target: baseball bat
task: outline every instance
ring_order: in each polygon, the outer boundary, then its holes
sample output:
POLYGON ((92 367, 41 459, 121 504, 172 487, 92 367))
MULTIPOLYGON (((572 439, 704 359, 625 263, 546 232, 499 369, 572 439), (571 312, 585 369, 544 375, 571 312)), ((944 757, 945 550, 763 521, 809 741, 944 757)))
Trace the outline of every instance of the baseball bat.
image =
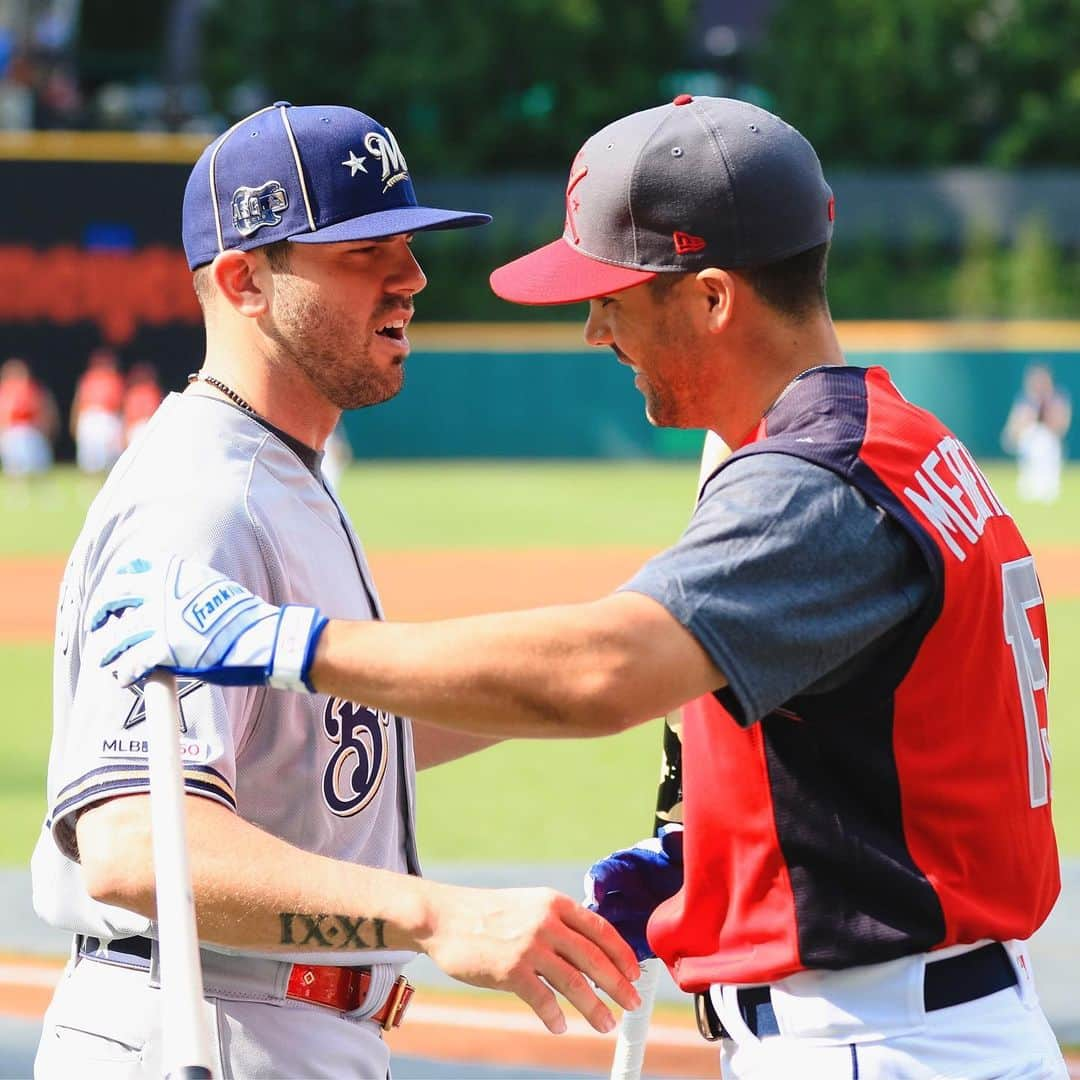
POLYGON ((187 842, 182 765, 179 741, 181 723, 174 676, 166 673, 151 674, 144 687, 149 739, 150 794, 160 967, 162 1018, 162 1067, 166 1080, 211 1080, 211 1044, 205 1021, 201 969, 187 842))
POLYGON ((638 1008, 625 1012, 620 1021, 609 1080, 638 1080, 641 1074, 651 1018, 655 1001, 658 981, 664 964, 653 956, 641 962, 641 974, 635 985, 642 1001, 638 1008))
MULTIPOLYGON (((660 976, 664 966, 662 961, 654 957, 641 962, 641 975, 635 984, 642 1002, 636 1009, 625 1011, 620 1020, 609 1080, 639 1080, 643 1064, 649 1029, 660 976)), ((657 834, 663 825, 681 821, 682 813, 680 719, 677 713, 665 717, 663 734, 661 775, 658 787, 653 832, 657 834)))
MULTIPOLYGON (((624 1012, 620 1022, 609 1080, 640 1080, 649 1030, 660 974, 664 966, 658 958, 651 958, 641 962, 641 975, 636 984, 641 1001, 638 1008, 624 1012)), ((663 736, 661 778, 658 786, 654 828, 654 835, 666 824, 682 822, 681 735, 681 713, 672 713, 665 717, 663 736)), ((707 479, 730 451, 718 435, 709 430, 705 437, 696 489, 695 503, 707 479)))

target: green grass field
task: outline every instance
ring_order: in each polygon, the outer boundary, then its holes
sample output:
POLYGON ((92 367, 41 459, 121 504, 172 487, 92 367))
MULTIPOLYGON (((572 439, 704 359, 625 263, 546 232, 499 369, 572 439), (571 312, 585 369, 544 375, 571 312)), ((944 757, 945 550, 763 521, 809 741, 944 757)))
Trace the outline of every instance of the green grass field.
MULTIPOLYGON (((687 517, 696 468, 692 463, 568 464, 423 462, 369 465, 349 471, 341 492, 368 549, 633 545, 660 546, 676 537, 687 517)), ((651 724, 610 739, 559 743, 518 741, 424 773, 419 780, 419 832, 423 857, 432 861, 589 861, 612 848, 633 841, 648 830, 658 769, 659 725, 651 724)), ((0 646, 0 679, 6 689, 5 756, 0 768, 0 813, 8 826, 0 838, 0 866, 26 863, 44 811, 44 775, 50 731, 50 646, 42 644, 0 646)), ((1051 702, 1056 816, 1063 852, 1080 856, 1080 705, 1080 667, 1070 659, 1080 653, 1080 598, 1049 602, 1055 658, 1051 702)), ((94 490, 69 470, 61 470, 31 491, 0 486, 0 556, 67 554, 94 490)), ((1064 497, 1052 508, 1025 506, 1013 497, 1012 469, 1004 464, 987 470, 1000 495, 1012 508, 1032 545, 1080 543, 1080 465, 1069 471, 1064 497)))

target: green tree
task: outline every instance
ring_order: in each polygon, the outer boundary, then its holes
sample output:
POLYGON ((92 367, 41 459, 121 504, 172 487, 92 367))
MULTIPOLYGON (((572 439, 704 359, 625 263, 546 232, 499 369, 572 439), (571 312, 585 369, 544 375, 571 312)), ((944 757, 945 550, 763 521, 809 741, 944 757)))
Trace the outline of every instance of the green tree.
POLYGON ((890 253, 880 233, 876 231, 869 231, 857 241, 839 244, 830 252, 828 275, 828 293, 831 311, 838 319, 895 317, 898 313, 894 309, 896 275, 890 253))
POLYGON ((992 318, 1002 314, 1001 291, 1001 260, 998 244, 992 232, 984 226, 974 225, 966 236, 960 263, 951 282, 952 314, 962 318, 992 318))
POLYGON ((1018 230, 1008 262, 1008 314, 1020 318, 1041 318, 1059 316, 1070 310, 1070 303, 1063 256, 1044 219, 1039 216, 1033 216, 1022 223, 1018 230))
POLYGON ((345 102, 386 119, 396 131, 414 171, 441 174, 512 170, 564 171, 586 134, 627 112, 660 103, 662 77, 681 63, 686 47, 692 0, 628 4, 621 0, 501 0, 479 4, 449 3, 444 0, 333 0, 299 5, 292 0, 232 0, 216 4, 206 26, 204 74, 219 105, 225 105, 230 87, 252 79, 266 86, 270 95, 298 103, 345 102))
POLYGON ((998 119, 986 146, 985 159, 988 163, 1008 167, 1024 164, 1077 164, 1080 160, 1080 67, 1076 64, 1080 49, 1080 0, 997 0, 989 6, 985 20, 986 83, 997 87, 996 104, 998 119))
POLYGON ((831 167, 853 164, 909 167, 970 162, 1002 165, 1080 163, 1080 0, 845 0, 781 0, 753 62, 754 80, 767 87, 778 112, 805 133, 831 167))
POLYGON ((898 277, 905 300, 904 308, 900 315, 905 318, 943 318, 950 313, 949 281, 953 272, 948 246, 933 224, 925 221, 914 225, 900 254, 898 277))

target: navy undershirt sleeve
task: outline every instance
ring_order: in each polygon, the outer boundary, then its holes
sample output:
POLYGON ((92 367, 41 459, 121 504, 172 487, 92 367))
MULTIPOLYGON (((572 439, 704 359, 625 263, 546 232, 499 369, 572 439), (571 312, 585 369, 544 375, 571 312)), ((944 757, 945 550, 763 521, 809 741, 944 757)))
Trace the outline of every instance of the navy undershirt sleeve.
POLYGON ((711 480, 685 532, 675 545, 655 557, 621 588, 653 597, 692 633, 725 676, 739 704, 744 724, 761 718, 796 695, 831 689, 866 669, 889 643, 894 632, 932 596, 932 579, 922 556, 903 528, 855 488, 828 469, 787 454, 762 453, 735 460, 711 480))

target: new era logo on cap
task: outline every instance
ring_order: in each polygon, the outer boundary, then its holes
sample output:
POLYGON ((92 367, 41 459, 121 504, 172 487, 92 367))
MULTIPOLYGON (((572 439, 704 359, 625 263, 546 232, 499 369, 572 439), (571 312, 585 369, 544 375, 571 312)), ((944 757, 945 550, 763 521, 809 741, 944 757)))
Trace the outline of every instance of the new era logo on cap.
POLYGON ((183 241, 190 268, 196 269, 227 249, 247 250, 286 239, 298 243, 323 243, 383 237, 403 233, 481 225, 491 220, 487 214, 419 206, 404 154, 392 132, 364 113, 342 106, 295 106, 279 101, 241 120, 206 148, 193 169, 184 194, 183 241))
POLYGON ((701 237, 680 231, 675 231, 673 235, 674 247, 677 254, 684 254, 696 252, 703 250, 706 246, 706 241, 701 237))
POLYGON ((801 134, 777 116, 741 100, 683 95, 670 104, 622 117, 587 140, 574 161, 567 190, 566 227, 562 238, 493 272, 492 289, 506 300, 531 304, 569 303, 599 297, 649 280, 658 273, 700 270, 710 266, 735 269, 777 262, 828 241, 832 233, 831 193, 814 150, 801 134))

